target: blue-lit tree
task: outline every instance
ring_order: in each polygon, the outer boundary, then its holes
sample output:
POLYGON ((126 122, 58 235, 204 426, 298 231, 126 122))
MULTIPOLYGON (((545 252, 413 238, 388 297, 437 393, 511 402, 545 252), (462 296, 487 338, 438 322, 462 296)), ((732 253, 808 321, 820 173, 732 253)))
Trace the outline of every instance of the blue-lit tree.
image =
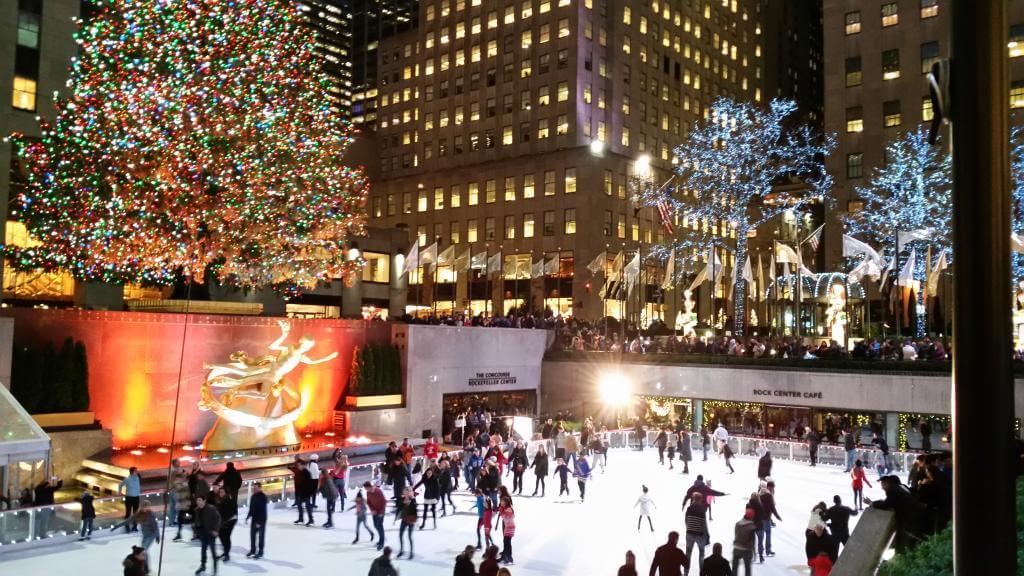
MULTIPOLYGON (((706 255, 709 247, 732 244, 736 266, 742 266, 746 258, 748 235, 763 224, 789 210, 798 211, 809 202, 830 192, 831 180, 823 165, 823 159, 834 147, 834 138, 814 133, 808 125, 795 122, 793 116, 797 108, 794 101, 772 100, 767 107, 720 98, 711 105, 709 117, 701 122, 689 133, 685 142, 674 150, 677 163, 674 181, 664 190, 655 186, 641 187, 639 194, 642 203, 653 207, 663 202, 680 218, 676 231, 654 252, 706 255), (774 185, 787 178, 798 178, 807 185, 802 189, 779 188, 774 185)), ((744 334, 746 283, 741 274, 736 274, 734 289, 734 330, 739 335, 744 334)))
MULTIPOLYGON (((1024 237, 1024 126, 1016 125, 1011 132, 1011 162, 1010 166, 1011 174, 1012 209, 1011 226, 1011 231, 1019 237, 1024 237)), ((1011 276, 1014 293, 1019 282, 1024 281, 1024 255, 1015 250, 1011 252, 1011 276)))
MULTIPOLYGON (((926 281, 928 245, 937 254, 950 249, 952 208, 951 187, 951 157, 939 147, 929 144, 926 131, 918 128, 887 144, 885 165, 874 169, 867 185, 856 188, 856 193, 863 202, 863 208, 844 216, 844 220, 853 234, 882 245, 882 253, 887 259, 896 257, 894 275, 905 266, 910 251, 915 248, 916 258, 914 264, 915 279, 923 285, 926 281), (929 230, 927 236, 904 242, 902 253, 897 253, 898 233, 929 230)), ((926 331, 926 317, 922 289, 916 292, 916 334, 922 337, 926 331)))

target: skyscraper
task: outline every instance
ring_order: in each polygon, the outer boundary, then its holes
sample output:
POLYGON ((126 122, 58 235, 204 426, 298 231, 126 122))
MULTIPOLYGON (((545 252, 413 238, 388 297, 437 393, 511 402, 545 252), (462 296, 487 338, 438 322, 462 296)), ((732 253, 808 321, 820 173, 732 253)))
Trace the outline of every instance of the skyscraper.
POLYGON ((328 97, 337 112, 346 116, 351 115, 352 101, 352 64, 353 56, 351 0, 297 0, 298 5, 308 18, 311 27, 315 35, 315 51, 319 57, 322 68, 328 77, 330 84, 327 89, 328 97))
POLYGON ((353 122, 360 126, 371 127, 376 123, 377 111, 378 53, 381 41, 399 33, 412 29, 417 25, 418 15, 418 0, 348 0, 351 8, 352 36, 353 53, 352 51, 353 122))

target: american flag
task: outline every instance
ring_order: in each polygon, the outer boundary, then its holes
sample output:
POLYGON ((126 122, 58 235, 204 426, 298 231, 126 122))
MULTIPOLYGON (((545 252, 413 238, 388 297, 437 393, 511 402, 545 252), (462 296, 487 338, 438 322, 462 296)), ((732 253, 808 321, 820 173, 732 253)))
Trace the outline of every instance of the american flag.
POLYGON ((661 221, 661 223, 666 232, 670 236, 674 234, 674 226, 672 222, 672 211, 670 206, 666 200, 663 199, 658 201, 657 206, 661 221))
POLYGON ((824 224, 822 224, 803 241, 809 244, 812 250, 816 252, 819 246, 821 237, 823 232, 824 224))

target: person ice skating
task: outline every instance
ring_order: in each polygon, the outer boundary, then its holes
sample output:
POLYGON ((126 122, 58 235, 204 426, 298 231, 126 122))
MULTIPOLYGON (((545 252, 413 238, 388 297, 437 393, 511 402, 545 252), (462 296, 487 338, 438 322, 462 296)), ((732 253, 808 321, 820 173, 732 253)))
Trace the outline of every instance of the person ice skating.
POLYGON ((386 513, 387 501, 385 496, 381 488, 368 482, 364 482, 364 488, 366 492, 367 505, 369 509, 377 535, 377 549, 381 551, 384 547, 385 538, 384 529, 384 517, 386 513))
POLYGON ((716 451, 720 454, 722 453, 722 449, 728 442, 729 438, 729 434, 723 423, 719 422, 718 426, 715 430, 713 435, 716 442, 716 451))
POLYGON ((707 456, 709 449, 711 445, 711 436, 706 426, 702 427, 700 432, 702 449, 703 453, 703 461, 707 461, 707 456))
MULTIPOLYGON (((118 493, 124 493, 124 520, 130 520, 139 509, 140 505, 141 487, 141 478, 136 467, 132 466, 129 470, 129 475, 118 484, 118 493)), ((132 522, 125 524, 125 532, 138 531, 138 527, 132 522)), ((36 498, 36 505, 41 505, 36 498)))
POLYGON ((678 435, 670 433, 668 438, 667 451, 667 456, 669 464, 669 470, 674 470, 674 462, 676 455, 678 440, 678 435))
POLYGON ((381 550, 381 555, 375 559, 371 565, 368 576, 399 576, 398 572, 393 566, 391 560, 391 555, 392 551, 390 547, 383 547, 381 550))
POLYGON ((407 467, 401 457, 393 460, 388 470, 392 483, 394 503, 395 503, 395 519, 399 518, 402 505, 402 498, 406 487, 412 484, 412 480, 410 467, 407 467))
POLYGON ((500 567, 498 558, 499 554, 499 550, 497 546, 492 544, 486 550, 482 561, 479 567, 479 576, 497 576, 500 567))
POLYGON ((692 456, 691 437, 688 429, 684 427, 678 435, 677 442, 677 452, 679 458, 683 464, 683 469, 682 474, 689 474, 689 462, 692 461, 692 456))
POLYGON ((475 551, 474 546, 466 546, 463 551, 456 558, 455 564, 453 572, 453 576, 477 576, 476 569, 472 561, 472 558, 475 551))
POLYGON ((651 517, 652 510, 657 506, 648 494, 649 490, 645 484, 642 488, 642 493, 639 497, 634 506, 634 508, 639 507, 639 513, 637 525, 637 531, 639 531, 643 518, 646 517, 648 521, 651 532, 654 532, 653 523, 651 517))
POLYGON ((618 569, 617 576, 638 576, 635 565, 636 561, 634 553, 629 549, 625 554, 625 563, 618 569))
POLYGON ((816 557, 808 561, 808 565, 811 569, 811 576, 829 576, 833 567, 833 563, 828 554, 824 551, 820 551, 816 557))
POLYGON ((850 473, 851 470, 856 459, 856 441, 852 430, 848 428, 844 432, 843 437, 845 454, 846 456, 845 473, 850 473))
POLYGON ((879 477, 890 474, 892 471, 892 464, 889 446, 885 438, 876 432, 873 435, 872 443, 876 445, 881 453, 882 457, 879 467, 879 477))
POLYGON ((93 526, 96 515, 94 504, 94 498, 90 491, 84 490, 82 495, 79 499, 81 506, 81 525, 79 535, 79 541, 90 540, 93 530, 93 526))
POLYGON ((436 506, 437 500, 440 494, 440 484, 433 467, 429 467, 424 473, 420 480, 413 488, 414 491, 423 485, 424 489, 422 522, 419 529, 424 530, 427 519, 428 510, 433 522, 433 528, 437 529, 436 520, 436 506))
POLYGON ((510 497, 505 497, 502 501, 497 512, 498 517, 502 524, 503 547, 501 553, 501 562, 505 564, 514 564, 512 552, 512 540, 515 534, 515 514, 510 497))
POLYGON ((145 549, 139 546, 132 546, 131 553, 126 556, 122 562, 123 572, 124 576, 145 576, 147 573, 147 557, 145 549))
POLYGON ((209 551, 213 565, 213 574, 217 574, 218 560, 216 552, 216 542, 221 524, 221 518, 217 509, 202 496, 196 496, 196 528, 201 544, 201 564, 194 574, 202 574, 206 571, 207 551, 209 551))
POLYGON ((828 531, 826 525, 822 522, 815 524, 813 529, 806 533, 805 551, 808 562, 816 557, 821 553, 825 553, 834 562, 838 556, 836 541, 828 531))
POLYGON ((571 495, 567 483, 570 470, 561 457, 556 460, 557 465, 554 472, 559 476, 560 483, 559 496, 560 498, 563 494, 567 495, 571 495))
POLYGON ((863 485, 866 483, 869 487, 873 487, 867 477, 862 461, 857 459, 851 472, 853 496, 853 503, 857 511, 863 511, 863 485))
POLYGON ((339 511, 344 511, 347 497, 347 485, 349 465, 348 455, 338 453, 334 459, 335 465, 331 470, 329 474, 330 479, 334 483, 338 493, 338 502, 336 508, 339 511))
POLYGON ((658 548, 655 553, 649 572, 649 576, 681 576, 684 570, 688 570, 689 562, 687 555, 678 547, 679 534, 675 531, 671 531, 668 535, 667 542, 658 548))
POLYGON ((368 508, 366 500, 362 490, 359 490, 354 500, 353 505, 349 510, 356 510, 356 517, 355 538, 351 544, 357 544, 360 540, 361 528, 365 527, 370 539, 371 544, 375 538, 374 532, 369 526, 367 522, 367 516, 368 508))
POLYGON ((541 497, 544 497, 546 490, 545 480, 548 474, 549 458, 545 447, 545 443, 540 443, 530 466, 533 469, 535 477, 535 489, 532 496, 536 496, 539 488, 541 493, 541 497))
POLYGON ((173 540, 175 542, 179 542, 183 539, 181 533, 183 528, 192 513, 193 503, 190 489, 188 483, 188 478, 184 471, 179 471, 175 476, 173 480, 172 495, 176 503, 177 521, 177 533, 173 540))
POLYGON ((658 461, 659 465, 664 465, 665 453, 668 442, 668 432, 666 428, 662 428, 656 437, 654 443, 658 451, 658 461))
POLYGON ((318 488, 321 495, 326 503, 326 510, 327 518, 322 527, 328 529, 333 528, 333 514, 335 511, 339 494, 337 486, 330 474, 321 474, 318 488))
POLYGON ((770 451, 765 451, 763 455, 759 458, 758 465, 758 471, 757 473, 759 480, 764 480, 771 475, 773 464, 770 451))
POLYGON ((581 455, 577 457, 574 468, 573 475, 577 480, 578 487, 580 492, 581 502, 585 501, 586 484, 591 478, 591 468, 586 456, 581 455))
POLYGON ((241 474, 235 467, 233 462, 228 462, 224 471, 216 478, 215 482, 224 486, 227 491, 231 494, 233 498, 237 500, 239 490, 243 482, 241 474))
POLYGON ((493 543, 491 537, 491 523, 493 520, 493 508, 490 500, 486 498, 480 490, 476 490, 476 505, 474 506, 477 510, 478 517, 477 530, 477 549, 481 549, 481 531, 483 531, 484 537, 484 542, 488 547, 493 543))
POLYGON ((221 559, 225 562, 230 562, 230 552, 232 545, 231 535, 237 522, 237 517, 238 507, 237 502, 227 488, 222 485, 218 488, 217 495, 216 506, 221 519, 221 525, 218 534, 222 547, 222 552, 221 559))
POLYGON ((312 502, 311 499, 317 488, 317 484, 313 480, 305 462, 298 459, 295 465, 296 466, 295 481, 295 497, 299 515, 297 520, 292 523, 297 524, 304 524, 311 527, 314 523, 312 502), (305 510, 306 516, 303 515, 305 510))
POLYGON ((259 559, 263 557, 265 545, 268 500, 259 481, 253 484, 253 493, 250 498, 246 520, 250 525, 250 549, 246 556, 248 558, 259 559))
POLYGON ((424 443, 423 448, 424 458, 431 462, 435 461, 437 460, 440 446, 436 437, 432 436, 424 443))
POLYGON ((817 463, 817 454, 821 438, 818 432, 809 426, 806 429, 806 436, 810 460, 810 466, 815 467, 817 463))
MULTIPOLYGON (((695 545, 698 551, 698 573, 702 572, 705 560, 705 548, 709 540, 709 533, 706 516, 707 508, 705 497, 701 492, 693 492, 684 513, 684 522, 686 529, 686 556, 692 560, 692 550, 695 545)), ((690 573, 687 568, 686 574, 690 573)))
POLYGON ((522 442, 516 442, 515 448, 512 451, 509 460, 509 465, 513 475, 513 485, 512 492, 521 494, 523 487, 523 476, 528 464, 528 460, 526 450, 522 442))
POLYGON ((759 496, 764 512, 764 522, 763 526, 765 537, 765 555, 770 557, 775 555, 772 548, 772 530, 774 526, 773 516, 780 521, 783 521, 778 513, 774 496, 775 484, 769 476, 767 480, 759 490, 759 496))
POLYGON ((750 498, 746 505, 747 510, 751 510, 755 513, 752 521, 754 524, 757 543, 757 550, 759 563, 764 563, 764 521, 767 517, 762 506, 758 492, 752 492, 750 498))
POLYGON ((722 552, 722 543, 715 543, 712 548, 712 554, 704 560, 699 576, 733 576, 733 572, 728 560, 723 557, 722 552))
POLYGON ((826 519, 830 530, 837 546, 841 544, 845 547, 849 537, 849 521, 850 517, 856 515, 856 511, 842 504, 839 494, 833 497, 834 505, 827 510, 826 515, 826 519))
POLYGON ((317 508, 317 494, 320 483, 321 472, 318 461, 319 459, 319 454, 314 453, 309 456, 309 460, 306 466, 314 487, 310 495, 310 503, 313 508, 317 508))
POLYGON ((454 489, 453 484, 453 478, 457 480, 457 474, 453 475, 452 468, 449 460, 441 459, 438 464, 437 474, 439 486, 439 495, 441 507, 442 517, 447 516, 447 512, 446 499, 448 505, 450 505, 453 515, 456 511, 451 495, 454 489))
POLYGON ((734 531, 734 538, 732 560, 732 572, 738 576, 738 571, 741 560, 745 567, 745 575, 750 576, 754 549, 756 527, 753 521, 755 513, 752 509, 748 508, 744 512, 744 517, 735 524, 734 531))
POLYGON ((417 519, 418 506, 412 488, 406 488, 402 498, 400 536, 400 550, 397 557, 402 558, 404 554, 405 536, 407 533, 409 544, 409 560, 414 559, 413 539, 413 535, 417 519))
POLYGON ((735 471, 731 463, 731 459, 736 455, 727 441, 721 446, 721 453, 725 459, 725 463, 726 467, 730 470, 730 474, 734 474, 735 471))

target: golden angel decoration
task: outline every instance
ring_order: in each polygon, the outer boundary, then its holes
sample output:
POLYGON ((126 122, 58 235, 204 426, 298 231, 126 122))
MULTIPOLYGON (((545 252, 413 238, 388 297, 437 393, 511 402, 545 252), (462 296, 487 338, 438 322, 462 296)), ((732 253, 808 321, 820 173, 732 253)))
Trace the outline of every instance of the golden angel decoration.
POLYGON ((233 352, 228 363, 203 365, 209 372, 201 389, 200 410, 213 412, 219 417, 202 442, 206 452, 250 451, 271 448, 296 448, 302 443, 294 424, 302 411, 302 398, 296 387, 287 380, 287 376, 301 364, 313 365, 333 360, 337 355, 337 351, 319 359, 312 359, 305 354, 315 346, 315 340, 306 336, 301 337, 296 345, 285 344, 291 329, 289 322, 279 321, 281 336, 267 347, 274 353, 252 358, 244 351, 233 352))

